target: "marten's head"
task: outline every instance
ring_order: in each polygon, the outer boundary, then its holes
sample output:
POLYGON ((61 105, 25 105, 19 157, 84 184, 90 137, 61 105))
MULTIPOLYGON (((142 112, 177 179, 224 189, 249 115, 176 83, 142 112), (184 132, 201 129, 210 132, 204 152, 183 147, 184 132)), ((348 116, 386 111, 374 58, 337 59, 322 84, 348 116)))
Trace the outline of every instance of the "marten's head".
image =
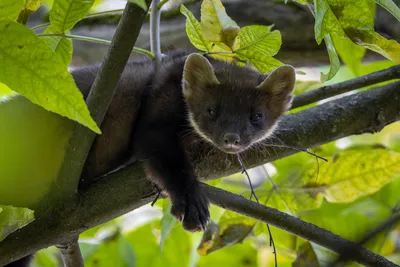
POLYGON ((290 108, 295 81, 295 73, 294 68, 288 65, 280 66, 267 76, 263 75, 252 69, 218 61, 211 61, 200 55, 195 53, 188 56, 185 63, 182 82, 184 98, 188 107, 189 120, 192 126, 200 136, 221 150, 227 153, 238 153, 247 149, 252 145, 263 140, 272 133, 280 117, 290 108))

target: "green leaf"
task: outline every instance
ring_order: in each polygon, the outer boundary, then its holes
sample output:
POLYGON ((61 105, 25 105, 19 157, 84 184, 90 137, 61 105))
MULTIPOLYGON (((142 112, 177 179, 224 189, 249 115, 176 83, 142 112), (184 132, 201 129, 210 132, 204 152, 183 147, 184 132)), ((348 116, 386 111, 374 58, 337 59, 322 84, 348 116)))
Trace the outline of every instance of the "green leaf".
POLYGON ((119 254, 122 259, 124 263, 124 266, 131 267, 135 267, 136 265, 136 257, 132 247, 127 238, 126 238, 122 235, 120 235, 119 238, 118 246, 119 254))
MULTIPOLYGON (((70 64, 72 57, 73 52, 72 41, 71 39, 62 37, 60 36, 43 36, 44 41, 48 44, 51 49, 58 55, 60 59, 64 64, 66 67, 70 64)), ((45 29, 44 33, 47 34, 52 33, 56 33, 57 31, 55 30, 53 25, 50 25, 49 27, 45 29)))
POLYGON ((400 21, 400 10, 398 6, 391 0, 374 0, 375 2, 383 7, 395 17, 400 21))
POLYGON ((162 251, 166 239, 171 232, 172 228, 176 225, 176 219, 172 216, 170 212, 171 208, 171 204, 170 201, 164 201, 163 204, 163 216, 161 219, 161 228, 160 247, 160 251, 162 251))
POLYGON ((330 0, 316 0, 315 11, 316 20, 315 25, 315 35, 318 45, 328 35, 348 38, 355 43, 361 46, 381 54, 386 57, 400 64, 400 44, 393 40, 388 40, 378 34, 374 31, 374 22, 375 6, 371 5, 371 1, 367 0, 350 1, 330 0))
POLYGON ((247 26, 242 28, 239 33, 238 38, 240 46, 237 50, 233 51, 243 60, 247 60, 251 63, 261 72, 268 72, 283 64, 281 62, 271 57, 277 54, 282 44, 281 35, 279 31, 270 31, 273 26, 264 26, 254 25, 252 26, 247 26))
POLYGON ((333 202, 350 202, 360 197, 376 192, 387 184, 400 176, 400 153, 380 148, 369 148, 362 149, 349 149, 342 152, 333 157, 329 163, 320 164, 319 170, 314 169, 308 172, 305 176, 315 177, 317 171, 319 171, 317 185, 327 187, 321 192, 328 201, 333 202))
POLYGON ((45 1, 46 0, 26 0, 27 4, 26 2, 25 8, 32 12, 36 11, 45 1))
POLYGON ((4 22, 0 22, 0 63, 0 82, 4 83, 11 89, 23 95, 33 102, 48 110, 55 112, 61 115, 77 121, 97 133, 101 131, 91 117, 88 109, 81 93, 77 87, 71 75, 67 70, 64 65, 51 49, 30 30, 24 26, 15 22, 9 21, 4 22))
POLYGON ((49 248, 40 250, 40 251, 36 253, 34 259, 32 263, 32 267, 57 267, 59 266, 57 260, 57 254, 54 252, 58 252, 57 251, 55 247, 51 247, 49 248))
POLYGON ((25 3, 25 0, 0 0, 0 21, 3 20, 12 19, 10 20, 15 20, 20 12, 24 7, 25 3))
POLYGON ((234 49, 236 37, 238 36, 240 29, 238 25, 228 16, 223 5, 220 0, 203 0, 201 7, 201 20, 200 24, 201 30, 206 39, 211 42, 216 43, 221 43, 227 45, 230 49, 234 49))
POLYGON ((147 5, 145 0, 129 0, 129 2, 133 3, 140 7, 141 8, 145 11, 147 10, 147 5))
POLYGON ((198 49, 202 51, 210 51, 210 47, 211 43, 207 41, 206 40, 202 34, 200 24, 191 12, 183 5, 181 5, 180 10, 181 13, 186 16, 186 32, 189 39, 192 44, 198 49))
POLYGON ((62 33, 73 28, 74 25, 86 15, 92 6, 95 0, 55 0, 52 8, 50 12, 50 21, 53 26, 55 30, 62 33))
POLYGON ((297 256, 292 266, 295 267, 320 267, 317 256, 314 251, 312 246, 311 246, 310 242, 307 241, 300 245, 299 249, 297 251, 297 256))
POLYGON ((254 227, 257 221, 253 219, 228 210, 222 215, 218 224, 212 223, 210 224, 204 234, 201 242, 197 250, 200 255, 207 255, 211 253, 227 246, 231 246, 241 242, 250 234, 254 227))
POLYGON ((357 45, 347 38, 335 36, 334 35, 332 39, 335 48, 340 57, 345 64, 349 66, 350 70, 356 75, 358 76, 360 71, 361 62, 365 54, 366 50, 365 48, 357 45))
POLYGON ((8 206, 0 205, 0 242, 5 239, 8 235, 17 230, 25 226, 34 220, 34 211, 27 208, 8 206))
POLYGON ((329 73, 325 74, 321 72, 321 77, 320 75, 321 82, 324 82, 329 80, 333 78, 336 74, 340 68, 340 61, 335 49, 331 36, 331 35, 327 34, 324 38, 328 53, 330 61, 330 66, 329 73))

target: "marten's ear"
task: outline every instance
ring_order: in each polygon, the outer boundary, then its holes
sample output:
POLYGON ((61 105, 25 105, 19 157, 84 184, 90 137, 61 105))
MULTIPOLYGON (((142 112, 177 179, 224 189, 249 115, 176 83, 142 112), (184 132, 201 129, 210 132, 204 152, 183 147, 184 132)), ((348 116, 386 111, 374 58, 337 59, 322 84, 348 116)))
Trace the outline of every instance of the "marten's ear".
POLYGON ((257 88, 264 91, 268 93, 269 97, 269 106, 276 111, 280 112, 284 112, 290 109, 291 104, 292 100, 292 95, 294 88, 296 76, 295 75, 295 71, 293 67, 289 65, 283 65, 271 72, 268 76, 257 88))
POLYGON ((213 84, 219 84, 219 82, 215 75, 213 68, 209 61, 205 57, 201 55, 196 53, 191 53, 187 58, 185 62, 183 73, 182 83, 183 93, 185 97, 190 96, 194 90, 203 88, 205 86, 213 84))

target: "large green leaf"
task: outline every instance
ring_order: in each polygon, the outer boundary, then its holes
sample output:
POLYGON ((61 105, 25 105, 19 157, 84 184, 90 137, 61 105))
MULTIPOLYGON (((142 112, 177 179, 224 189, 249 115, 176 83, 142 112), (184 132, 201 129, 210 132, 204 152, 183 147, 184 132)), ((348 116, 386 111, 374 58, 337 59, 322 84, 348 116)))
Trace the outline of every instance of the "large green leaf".
POLYGON ((16 207, 10 206, 0 206, 0 242, 11 233, 23 227, 28 224, 34 220, 34 211, 27 208, 16 207))
POLYGON ((364 148, 366 149, 350 149, 338 154, 332 158, 330 162, 321 164, 319 170, 312 170, 307 175, 314 177, 319 171, 317 184, 326 188, 321 192, 327 200, 331 202, 350 202, 362 196, 376 192, 388 183, 392 181, 396 178, 400 177, 400 153, 384 149, 364 148))
POLYGON ((60 32, 64 32, 71 29, 74 25, 86 15, 92 6, 95 0, 55 0, 52 8, 50 12, 50 23, 54 26, 54 30, 56 30, 60 32))
POLYGON ((332 38, 334 46, 342 61, 348 65, 353 74, 358 76, 360 74, 360 70, 361 62, 365 54, 366 50, 364 47, 359 46, 354 43, 349 39, 344 37, 333 36, 333 38, 332 38))
POLYGON ((183 5, 181 5, 180 10, 181 13, 187 17, 186 22, 186 32, 188 37, 190 41, 194 46, 200 50, 205 51, 210 51, 210 47, 211 43, 205 39, 205 38, 202 33, 201 29, 200 24, 191 12, 183 5))
POLYGON ((11 89, 23 95, 33 102, 49 110, 79 122, 99 134, 100 130, 91 117, 85 102, 71 75, 67 70, 64 64, 54 52, 47 46, 45 42, 38 37, 30 30, 24 26, 15 22, 9 21, 0 22, 0 62, 0 82, 4 83, 11 89))
POLYGON ((22 9, 23 9, 25 4, 25 0, 0 0, 0 20, 5 20, 10 19, 15 20, 22 9))
POLYGON ((170 212, 171 208, 171 202, 169 201, 163 201, 163 216, 161 219, 161 227, 160 246, 160 250, 162 251, 165 241, 168 236, 171 232, 171 231, 176 224, 177 220, 172 216, 170 212))
MULTIPOLYGON (((72 41, 71 39, 59 36, 43 36, 44 40, 51 48, 60 58, 60 59, 67 67, 70 63, 72 58, 73 47, 72 46, 72 41)), ((53 25, 50 25, 49 27, 45 29, 44 33, 47 34, 52 33, 56 33, 57 31, 55 30, 53 25)))
POLYGON ((268 72, 274 69, 282 64, 282 63, 271 57, 277 54, 280 48, 282 43, 281 36, 280 32, 276 30, 271 32, 272 26, 264 26, 254 25, 243 27, 240 31, 238 37, 240 47, 234 51, 238 55, 240 59, 250 61, 260 72, 268 72))
POLYGON ((200 26, 204 36, 209 41, 217 44, 220 43, 227 45, 231 49, 235 49, 235 41, 238 34, 240 30, 239 26, 228 16, 223 5, 220 0, 203 0, 201 7, 201 19, 200 26))
POLYGON ((400 44, 393 40, 388 40, 375 32, 374 29, 374 19, 375 9, 369 0, 360 0, 356 1, 348 0, 343 1, 339 0, 315 0, 315 14, 316 18, 315 27, 315 35, 318 45, 329 34, 333 36, 346 37, 355 43, 361 46, 379 53, 388 58, 400 64, 400 44))

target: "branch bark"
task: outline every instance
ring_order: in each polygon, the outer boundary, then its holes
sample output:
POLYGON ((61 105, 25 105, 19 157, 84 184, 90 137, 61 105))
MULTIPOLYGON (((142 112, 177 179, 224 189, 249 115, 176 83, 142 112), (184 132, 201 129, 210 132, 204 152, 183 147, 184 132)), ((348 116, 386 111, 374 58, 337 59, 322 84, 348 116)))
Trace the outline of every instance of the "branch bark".
POLYGON ((391 267, 398 266, 383 257, 372 252, 364 248, 353 242, 347 240, 326 230, 287 214, 274 209, 249 200, 241 196, 204 184, 202 185, 211 203, 218 206, 259 220, 287 231, 330 249, 340 254, 346 253, 352 259, 365 266, 376 267, 391 267))
MULTIPOLYGON (((33 222, 8 236, 0 245, 0 266, 16 260, 48 246, 67 242, 85 230, 115 218, 152 201, 154 197, 155 191, 150 183, 146 179, 142 169, 137 163, 111 174, 92 186, 77 200, 66 203, 64 208, 39 217, 33 222)), ((395 82, 390 84, 348 96, 308 109, 286 116, 282 120, 275 135, 282 142, 286 144, 305 148, 317 146, 349 135, 367 132, 376 132, 381 130, 384 126, 400 119, 400 82, 395 82)), ((216 151, 212 153, 204 152, 197 155, 195 163, 197 175, 204 180, 225 176, 240 171, 240 167, 235 156, 225 154, 216 151)), ((250 151, 242 155, 248 168, 256 166, 297 152, 286 148, 274 150, 268 146, 259 151, 250 151)), ((287 229, 287 227, 279 222, 275 226, 287 229)), ((313 240, 311 235, 308 239, 313 240)))

